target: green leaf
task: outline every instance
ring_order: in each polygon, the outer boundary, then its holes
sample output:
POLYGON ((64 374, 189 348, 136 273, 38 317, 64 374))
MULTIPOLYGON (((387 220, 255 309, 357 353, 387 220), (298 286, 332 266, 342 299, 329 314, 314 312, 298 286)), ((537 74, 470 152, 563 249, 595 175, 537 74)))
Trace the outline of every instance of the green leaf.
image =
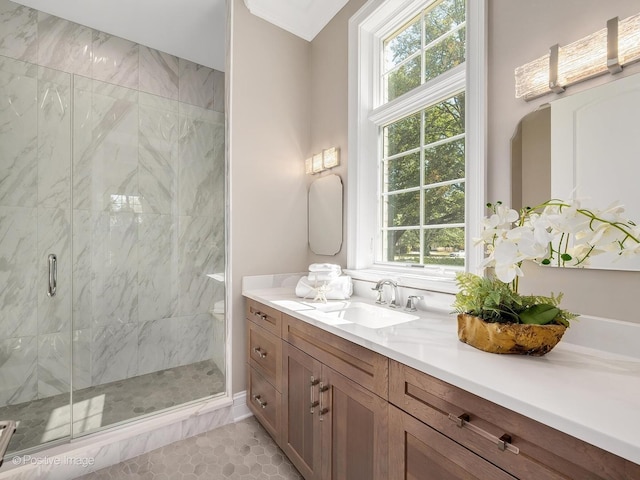
POLYGON ((558 308, 548 304, 538 304, 532 306, 521 312, 520 311, 519 317, 522 323, 527 324, 545 325, 551 322, 561 312, 558 308))
POLYGON ((572 260, 573 257, 569 254, 568 253, 564 253, 561 255, 561 259, 566 262, 572 260))
POLYGON ((546 258, 541 261, 542 266, 543 265, 549 265, 551 263, 550 259, 546 258))

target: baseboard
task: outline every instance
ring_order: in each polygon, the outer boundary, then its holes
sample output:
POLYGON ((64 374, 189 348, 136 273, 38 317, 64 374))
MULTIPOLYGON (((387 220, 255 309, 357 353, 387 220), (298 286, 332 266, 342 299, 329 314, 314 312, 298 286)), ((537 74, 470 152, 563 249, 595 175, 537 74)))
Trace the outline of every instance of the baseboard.
POLYGON ((237 393, 233 395, 233 404, 232 411, 234 422, 237 422, 246 418, 253 416, 247 405, 246 398, 246 391, 242 391, 237 393))

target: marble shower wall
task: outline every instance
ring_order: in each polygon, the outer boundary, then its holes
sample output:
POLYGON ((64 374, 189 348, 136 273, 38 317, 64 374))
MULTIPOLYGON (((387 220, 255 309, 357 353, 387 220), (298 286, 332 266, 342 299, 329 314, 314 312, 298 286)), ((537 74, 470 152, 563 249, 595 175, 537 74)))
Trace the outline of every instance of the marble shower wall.
POLYGON ((223 369, 224 329, 223 316, 213 314, 224 298, 224 284, 208 276, 224 271, 224 73, 4 0, 0 0, 0 261, 0 353, 0 407, 66 392, 70 389, 71 349, 73 353, 73 388, 82 388, 211 358, 223 369), (58 296, 51 298, 46 295, 48 253, 58 254, 58 296))

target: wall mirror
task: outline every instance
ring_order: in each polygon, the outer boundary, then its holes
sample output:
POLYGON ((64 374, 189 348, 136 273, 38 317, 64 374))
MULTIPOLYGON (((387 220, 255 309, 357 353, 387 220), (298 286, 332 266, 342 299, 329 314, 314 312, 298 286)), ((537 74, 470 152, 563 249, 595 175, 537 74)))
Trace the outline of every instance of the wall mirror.
MULTIPOLYGON (((527 115, 520 121, 512 141, 512 203, 514 207, 532 206, 551 198, 579 198, 585 207, 605 208, 616 201, 624 205, 626 217, 640 224, 640 84, 640 73, 607 83, 554 101, 527 115)), ((640 258, 622 258, 613 252, 593 257, 589 268, 613 270, 640 270, 640 258)))
POLYGON ((308 196, 308 228, 309 246, 314 253, 321 255, 336 255, 340 250, 342 245, 343 229, 343 185, 340 177, 334 173, 317 179, 311 183, 308 196))

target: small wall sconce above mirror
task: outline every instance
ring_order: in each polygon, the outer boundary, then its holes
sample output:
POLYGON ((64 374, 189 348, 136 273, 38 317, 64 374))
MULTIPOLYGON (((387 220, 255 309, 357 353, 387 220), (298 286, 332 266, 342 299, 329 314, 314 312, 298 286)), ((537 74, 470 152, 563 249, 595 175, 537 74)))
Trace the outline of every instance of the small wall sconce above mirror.
POLYGON ((343 187, 341 179, 338 175, 332 174, 315 179, 310 186, 308 200, 308 223, 309 245, 313 252, 320 255, 335 255, 341 250, 343 233, 343 187))
POLYGON ((337 147, 331 147, 320 152, 305 160, 305 174, 315 174, 340 165, 339 150, 337 147))
POLYGON ((607 21, 607 27, 579 40, 565 46, 553 45, 548 54, 515 69, 516 98, 523 98, 527 101, 551 92, 560 93, 568 86, 607 72, 614 74, 620 72, 623 66, 640 60, 640 13, 620 21, 616 17, 607 21))

